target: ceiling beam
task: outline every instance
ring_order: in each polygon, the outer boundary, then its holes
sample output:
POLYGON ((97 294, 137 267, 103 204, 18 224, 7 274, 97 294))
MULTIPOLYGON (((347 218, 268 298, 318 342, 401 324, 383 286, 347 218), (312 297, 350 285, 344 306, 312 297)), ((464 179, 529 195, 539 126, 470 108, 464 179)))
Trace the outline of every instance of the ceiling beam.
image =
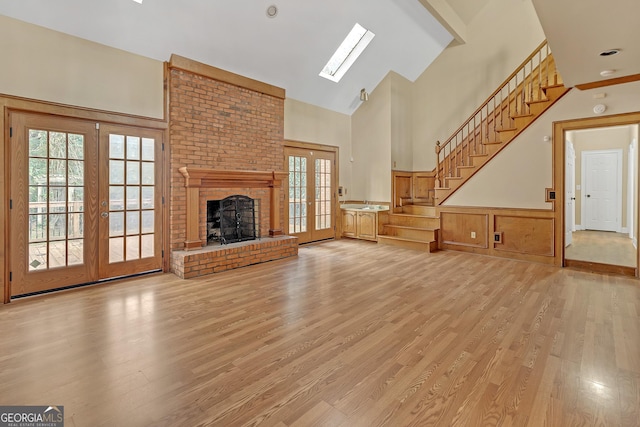
POLYGON ((429 12, 454 38, 455 44, 466 44, 467 30, 466 25, 446 0, 420 0, 420 2, 429 12))
POLYGON ((630 75, 621 77, 604 80, 587 83, 579 84, 575 85, 576 88, 580 90, 587 90, 602 87, 620 84, 632 82, 640 80, 640 74, 630 75))

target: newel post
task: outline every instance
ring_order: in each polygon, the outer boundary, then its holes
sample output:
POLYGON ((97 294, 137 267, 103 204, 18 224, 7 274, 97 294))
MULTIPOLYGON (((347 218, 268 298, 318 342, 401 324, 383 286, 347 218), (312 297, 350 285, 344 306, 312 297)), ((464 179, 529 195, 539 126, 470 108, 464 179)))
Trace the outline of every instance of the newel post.
POLYGON ((437 141, 435 148, 436 156, 437 156, 436 173, 436 188, 441 188, 441 182, 440 165, 439 154, 441 150, 441 145, 440 141, 437 141))

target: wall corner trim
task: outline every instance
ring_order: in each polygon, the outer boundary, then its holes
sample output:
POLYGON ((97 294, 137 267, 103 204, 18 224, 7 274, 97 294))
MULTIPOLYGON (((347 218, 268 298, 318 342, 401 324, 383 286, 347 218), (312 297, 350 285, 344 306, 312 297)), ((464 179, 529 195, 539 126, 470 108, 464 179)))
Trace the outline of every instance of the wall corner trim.
POLYGON ((168 63, 169 69, 178 69, 186 71, 216 80, 227 83, 285 100, 285 89, 262 82, 224 70, 193 60, 174 54, 172 54, 168 63))

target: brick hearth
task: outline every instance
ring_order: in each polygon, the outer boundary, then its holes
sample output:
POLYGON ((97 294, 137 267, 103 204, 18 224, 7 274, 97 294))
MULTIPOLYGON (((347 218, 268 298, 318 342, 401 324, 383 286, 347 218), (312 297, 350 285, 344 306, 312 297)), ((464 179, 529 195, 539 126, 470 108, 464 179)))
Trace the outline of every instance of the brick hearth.
POLYGON ((173 251, 171 255, 171 268, 174 273, 181 278, 186 279, 219 272, 246 266, 298 255, 298 238, 291 236, 281 236, 264 238, 257 240, 235 243, 228 245, 213 245, 194 250, 173 251))

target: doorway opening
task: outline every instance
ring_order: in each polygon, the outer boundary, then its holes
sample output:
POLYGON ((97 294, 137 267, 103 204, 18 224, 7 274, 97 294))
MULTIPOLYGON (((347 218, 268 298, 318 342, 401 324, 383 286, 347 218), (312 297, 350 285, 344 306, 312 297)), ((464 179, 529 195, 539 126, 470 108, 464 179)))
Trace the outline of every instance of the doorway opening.
POLYGON ((637 234, 638 202, 637 186, 638 178, 638 124, 612 123, 608 126, 592 126, 587 122, 582 126, 563 131, 564 159, 564 202, 563 265, 589 268, 604 271, 614 271, 636 275, 638 265, 637 234))

